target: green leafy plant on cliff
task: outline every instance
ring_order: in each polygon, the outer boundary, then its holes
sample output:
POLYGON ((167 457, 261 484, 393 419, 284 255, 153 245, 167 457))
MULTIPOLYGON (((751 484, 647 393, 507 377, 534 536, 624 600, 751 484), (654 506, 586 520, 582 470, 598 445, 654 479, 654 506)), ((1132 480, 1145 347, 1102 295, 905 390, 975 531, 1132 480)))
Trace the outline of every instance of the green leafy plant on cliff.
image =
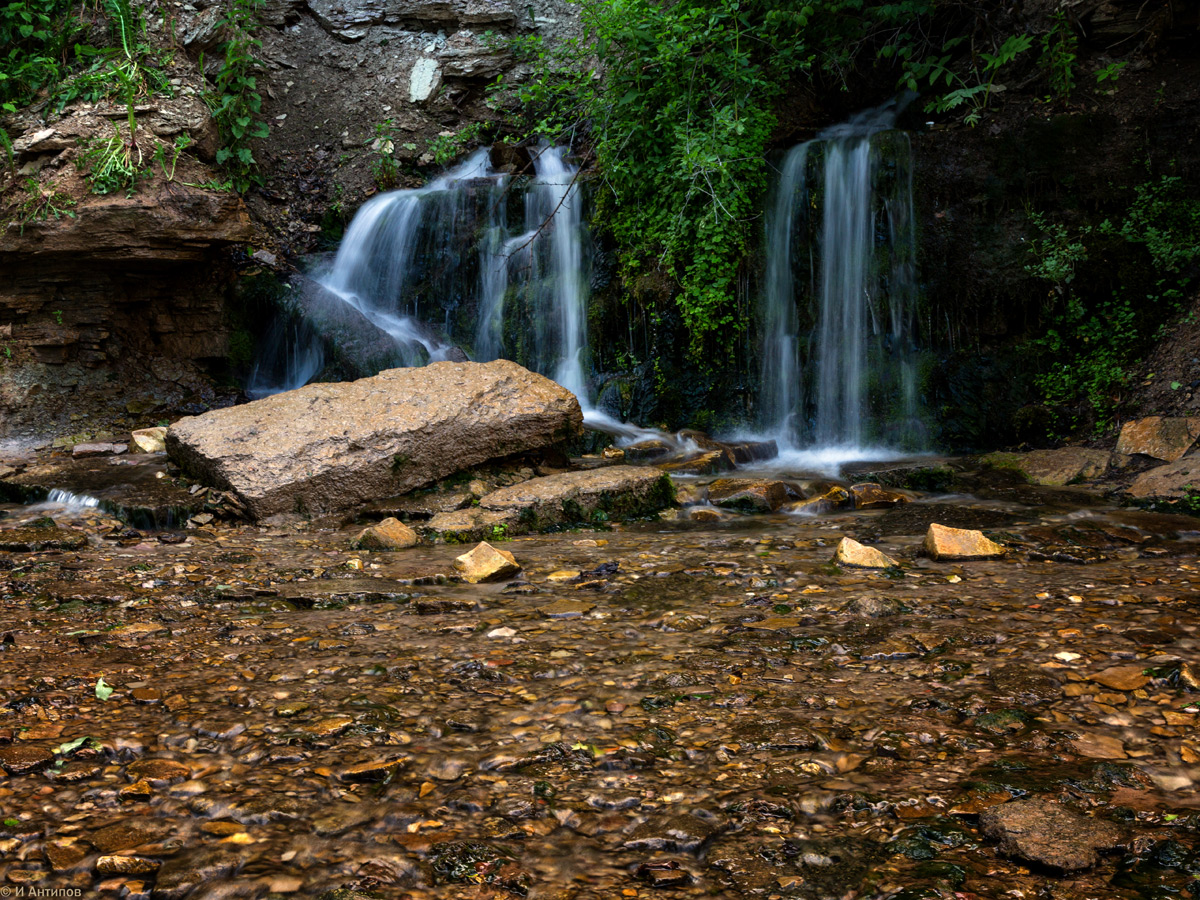
POLYGON ((227 37, 218 48, 222 61, 213 88, 206 97, 219 129, 223 145, 217 152, 216 161, 226 170, 237 191, 243 192, 261 181, 252 147, 253 141, 269 134, 267 124, 260 119, 262 99, 258 91, 256 71, 261 67, 255 53, 261 48, 261 41, 254 36, 258 26, 257 13, 262 0, 228 0, 219 27, 227 37))
POLYGON ((972 126, 980 122, 994 95, 1005 91, 1007 86, 996 81, 1001 71, 1033 46, 1033 38, 1027 34, 1009 35, 994 53, 981 52, 973 56, 971 64, 964 73, 954 62, 955 51, 967 42, 967 37, 963 36, 952 38, 943 45, 944 53, 938 56, 917 56, 906 59, 904 81, 910 90, 918 91, 924 82, 932 89, 940 85, 951 90, 933 97, 925 106, 928 111, 942 113, 964 109, 963 122, 972 126))
POLYGON ((83 27, 76 14, 81 4, 73 0, 0 0, 0 112, 12 112, 35 96, 37 92, 58 82, 69 64, 71 46, 83 27))
POLYGON ((440 166, 446 166, 458 159, 471 144, 479 140, 486 124, 482 122, 472 122, 455 132, 439 135, 429 142, 428 151, 432 156, 435 163, 440 166))
POLYGON ((67 194, 42 187, 34 177, 30 176, 25 179, 24 189, 27 196, 17 206, 14 219, 18 226, 19 233, 23 235, 25 227, 31 223, 45 221, 51 219, 58 220, 63 217, 74 218, 75 214, 71 209, 77 203, 67 194))
POLYGON ((1196 282, 1195 264, 1200 261, 1200 199, 1176 176, 1166 176, 1134 187, 1131 202, 1120 217, 1071 228, 1034 212, 1029 215, 1037 233, 1029 244, 1033 258, 1026 271, 1050 284, 1046 304, 1047 331, 1031 347, 1033 357, 1048 360, 1035 380, 1047 405, 1060 411, 1060 427, 1071 431, 1087 421, 1099 429, 1107 425, 1120 403, 1137 364, 1168 321, 1180 310, 1186 290, 1196 282))
POLYGON ((370 146, 374 156, 372 171, 377 187, 381 189, 392 189, 398 184, 399 167, 394 155, 395 149, 394 121, 389 118, 375 125, 373 129, 375 137, 370 146))
POLYGON ((1048 73, 1050 87, 1053 95, 1060 99, 1068 99, 1075 85, 1074 67, 1077 59, 1078 42, 1074 29, 1066 12, 1059 10, 1054 15, 1052 29, 1041 37, 1041 63, 1048 73))
POLYGON ((139 181, 150 174, 150 170, 142 168, 143 154, 135 138, 136 133, 133 129, 123 132, 119 124, 114 123, 112 133, 105 137, 96 137, 83 144, 75 163, 84 175, 93 193, 102 195, 123 191, 130 196, 136 191, 139 181))
POLYGON ((933 82, 950 94, 936 98, 946 110, 965 106, 973 118, 1001 88, 996 75, 1033 43, 1026 35, 1015 36, 963 66, 966 48, 960 39, 942 53, 944 28, 935 41, 927 24, 943 5, 933 0, 677 0, 580 0, 583 36, 549 46, 536 38, 519 44, 535 75, 516 85, 499 80, 491 87, 491 106, 510 113, 507 124, 520 137, 536 136, 574 146, 595 161, 595 223, 613 239, 624 284, 655 284, 653 291, 630 291, 635 303, 656 304, 650 319, 679 318, 688 337, 691 360, 704 369, 723 364, 746 324, 738 303, 738 285, 746 282, 746 263, 760 240, 762 199, 770 177, 767 148, 776 135, 777 113, 785 96, 809 86, 826 91, 847 83, 852 72, 867 66, 890 69, 918 88, 933 82))

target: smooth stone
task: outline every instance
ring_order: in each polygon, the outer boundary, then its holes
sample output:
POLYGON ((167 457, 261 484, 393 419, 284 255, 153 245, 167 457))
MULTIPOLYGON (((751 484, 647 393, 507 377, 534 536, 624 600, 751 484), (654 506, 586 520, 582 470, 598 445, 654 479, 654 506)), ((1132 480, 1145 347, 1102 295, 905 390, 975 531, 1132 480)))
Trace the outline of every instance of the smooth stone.
POLYGON ((0 767, 11 776, 22 775, 38 772, 53 763, 55 759, 54 754, 44 748, 25 745, 12 745, 10 746, 0 746, 0 767))
POLYGON ((410 548, 419 544, 419 538, 415 531, 395 518, 388 518, 375 525, 362 530, 351 543, 351 549, 382 551, 392 551, 410 548))
POLYGON ((131 434, 131 444, 137 453, 156 453, 165 452, 166 448, 165 440, 168 429, 164 426, 134 430, 131 434))
POLYGON ((1090 680, 1109 688, 1122 691, 1132 691, 1145 686, 1150 682, 1151 678, 1144 673, 1146 666, 1132 665, 1114 666, 1089 676, 1090 680))
POLYGON ((1126 455, 1140 454, 1168 462, 1174 462, 1184 457, 1200 436, 1200 417, 1166 417, 1152 416, 1125 423, 1118 438, 1115 452, 1126 455))
POLYGON ((126 776, 131 782, 146 781, 156 787, 170 785, 185 781, 191 778, 192 771, 190 767, 175 760, 158 758, 136 760, 126 767, 126 776))
POLYGON ((765 513, 774 512, 787 502, 789 493, 786 485, 780 481, 753 481, 741 479, 719 479, 708 485, 708 495, 710 503, 719 507, 745 513, 765 513))
POLYGON ((674 489, 670 479, 655 469, 623 465, 618 465, 533 478, 493 492, 480 499, 480 510, 516 514, 520 531, 544 530, 562 525, 605 524, 610 521, 649 516, 674 503, 674 489))
POLYGON ((1097 478, 1107 471, 1111 462, 1111 454, 1106 451, 1077 447, 1065 447, 1051 450, 1039 450, 1023 453, 995 452, 982 457, 981 462, 999 469, 1010 469, 1021 473, 1032 483, 1045 486, 1062 486, 1075 482, 1097 478))
POLYGON ((944 561, 986 559, 1001 557, 1007 552, 1005 547, 985 537, 981 531, 951 528, 933 523, 929 527, 924 540, 924 548, 929 557, 937 561, 944 561))
POLYGON ((511 552, 497 549, 487 542, 481 542, 472 550, 456 558, 455 566, 462 574, 465 581, 474 584, 501 580, 512 577, 522 570, 511 552))
POLYGON ((890 508, 900 504, 910 502, 910 497, 905 494, 884 487, 874 482, 866 482, 852 485, 849 489, 854 501, 854 507, 861 510, 890 508))
POLYGON ((1099 759, 1123 759, 1128 757, 1123 743, 1120 739, 1114 736, 1098 734, 1085 734, 1072 740, 1072 745, 1077 753, 1085 757, 1099 759))
POLYGON ((897 561, 876 548, 866 546, 847 537, 843 537, 836 549, 833 560, 837 564, 850 567, 863 568, 890 568, 900 565, 897 561))

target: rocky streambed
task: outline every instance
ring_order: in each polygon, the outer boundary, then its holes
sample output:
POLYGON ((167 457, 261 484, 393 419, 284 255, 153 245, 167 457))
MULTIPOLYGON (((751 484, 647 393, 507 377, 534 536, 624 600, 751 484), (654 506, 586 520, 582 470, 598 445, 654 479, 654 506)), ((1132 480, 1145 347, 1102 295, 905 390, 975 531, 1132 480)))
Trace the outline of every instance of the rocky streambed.
MULTIPOLYGON (((5 505, 0 527, 0 875, 5 886, 137 897, 609 898, 642 896, 804 898, 1187 898, 1200 878, 1197 605, 1200 601, 1197 520, 1114 508, 1063 489, 1024 485, 987 489, 975 496, 920 493, 896 508, 840 510, 831 504, 796 514, 688 516, 498 540, 523 569, 501 583, 464 584, 454 562, 463 545, 427 542, 396 552, 349 549, 366 522, 354 517, 257 525, 200 512, 176 531, 135 530, 98 507, 5 505), (1009 550, 1002 559, 935 563, 921 549, 931 522, 982 530, 1009 550), (847 569, 830 563, 842 537, 856 538, 900 563, 886 570, 847 569)), ((680 496, 691 503, 704 484, 687 479, 680 496)))

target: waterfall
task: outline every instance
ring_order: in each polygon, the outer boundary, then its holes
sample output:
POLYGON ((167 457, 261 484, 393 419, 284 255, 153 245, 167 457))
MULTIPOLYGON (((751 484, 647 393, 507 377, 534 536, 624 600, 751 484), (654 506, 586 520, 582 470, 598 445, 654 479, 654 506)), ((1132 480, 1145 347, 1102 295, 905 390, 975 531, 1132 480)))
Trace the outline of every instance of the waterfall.
POLYGON ((869 444, 911 445, 916 433, 916 368, 911 344, 913 308, 916 296, 910 146, 907 134, 893 129, 902 104, 895 102, 861 114, 793 149, 785 159, 767 217, 767 260, 762 307, 762 407, 764 423, 783 447, 814 446, 853 452, 869 444), (806 302, 815 324, 805 345, 800 328, 802 302, 806 302))
POLYGON ((582 202, 576 181, 577 171, 565 161, 563 149, 541 144, 533 160, 534 178, 525 193, 523 230, 515 236, 503 239, 498 228, 492 228, 481 249, 482 295, 475 347, 479 359, 493 359, 505 353, 503 329, 506 299, 514 286, 530 335, 519 361, 573 391, 587 411, 590 397, 585 371, 587 344, 586 323, 587 281, 584 275, 584 238, 586 233, 582 218, 582 202))
POLYGON ((248 388, 252 397, 300 386, 321 369, 320 341, 302 342, 312 331, 342 347, 354 343, 356 360, 415 366, 436 360, 466 358, 449 338, 470 341, 475 359, 511 358, 555 380, 577 395, 585 411, 590 411, 586 318, 588 295, 585 253, 587 234, 576 168, 567 162, 564 149, 544 143, 532 151, 532 176, 521 178, 493 169, 487 148, 474 152, 466 161, 420 188, 377 194, 357 211, 331 264, 305 295, 303 329, 285 333, 279 325, 271 331, 248 388), (460 307, 475 314, 471 334, 462 335, 464 316, 456 315, 460 307), (389 335, 395 350, 380 355, 376 343, 389 335), (524 191, 523 205, 511 203, 509 193, 516 188, 524 191), (522 213, 516 227, 509 224, 510 210, 522 213), (362 334, 362 328, 380 336, 377 340, 362 334))
POLYGON ((265 350, 255 362, 246 387, 246 393, 252 400, 304 386, 324 367, 324 352, 320 338, 309 323, 298 318, 281 315, 269 327, 263 343, 265 350))
POLYGON ((793 148, 786 156, 767 220, 767 264, 763 307, 762 406, 766 423, 773 426, 780 447, 794 447, 798 441, 797 419, 800 391, 800 363, 798 351, 799 320, 795 300, 795 288, 791 262, 794 209, 798 202, 802 205, 809 145, 805 143, 793 148))
POLYGON ((465 162, 421 188, 388 192, 372 198, 360 208, 343 238, 331 270, 319 282, 326 288, 394 340, 402 364, 411 366, 451 357, 455 349, 417 317, 418 290, 435 292, 448 308, 476 289, 464 284, 464 258, 477 217, 478 201, 490 206, 501 202, 506 178, 491 171, 487 148, 473 153, 465 162))

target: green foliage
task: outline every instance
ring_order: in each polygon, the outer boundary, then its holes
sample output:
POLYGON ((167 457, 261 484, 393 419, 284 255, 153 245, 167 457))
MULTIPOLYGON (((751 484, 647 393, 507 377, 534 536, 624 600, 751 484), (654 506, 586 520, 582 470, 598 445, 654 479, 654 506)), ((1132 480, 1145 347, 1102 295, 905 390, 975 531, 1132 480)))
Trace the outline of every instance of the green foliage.
POLYGON ((38 91, 53 85, 60 80, 69 60, 68 51, 83 26, 78 15, 82 4, 75 0, 0 0, 0 49, 0 99, 0 113, 13 111, 30 100, 38 91))
POLYGON ((160 143, 156 144, 154 155, 154 159, 158 164, 165 179, 169 182, 174 181, 176 167, 179 159, 182 154, 193 142, 190 136, 185 133, 177 136, 172 144, 168 145, 160 143))
POLYGON ((1088 419, 1100 429, 1110 421, 1136 366, 1167 320, 1179 310, 1185 291, 1195 280, 1195 263, 1200 260, 1200 201, 1173 175, 1135 186, 1132 201, 1121 218, 1071 229, 1032 211, 1029 218, 1039 233, 1029 244, 1034 259, 1025 269, 1051 285, 1047 303, 1048 331, 1030 347, 1033 356, 1048 361, 1035 379, 1046 403, 1060 411, 1060 425, 1072 430, 1088 419))
POLYGON ((549 50, 533 40, 524 46, 536 59, 538 76, 515 89, 524 132, 560 140, 570 137, 583 121, 591 124, 591 143, 605 182, 598 193, 596 218, 608 228, 620 248, 621 272, 628 284, 653 268, 668 272, 675 284, 677 305, 690 336, 693 357, 702 360, 724 332, 740 328, 732 300, 741 262, 756 236, 758 201, 766 187, 765 149, 775 122, 773 106, 791 77, 812 67, 819 48, 809 37, 861 32, 862 26, 837 14, 863 3, 748 0, 693 0, 664 4, 649 0, 583 0, 584 38, 549 50), (595 58, 605 78, 598 79, 595 58))
POLYGON ((258 118, 261 112, 262 99, 257 89, 256 71, 260 64, 255 55, 262 43, 254 36, 258 25, 256 15, 262 0, 228 0, 220 26, 227 39, 217 48, 222 55, 222 65, 216 77, 214 88, 206 98, 219 129, 224 146, 217 152, 217 162, 224 167, 236 189, 241 193, 261 181, 250 143, 269 134, 267 125, 258 118))
POLYGON ((1016 34, 1008 37, 994 53, 981 52, 971 60, 969 71, 964 75, 954 70, 953 51, 966 41, 965 37, 956 37, 946 42, 941 56, 913 56, 905 60, 903 81, 912 91, 918 91, 924 80, 931 89, 940 84, 954 89, 929 101, 926 106, 927 111, 943 113, 965 107, 964 122, 971 126, 978 125, 994 94, 1006 91, 1006 86, 995 81, 1000 72, 1033 46, 1033 38, 1027 34, 1016 34))
POLYGON ((123 133, 119 124, 114 123, 112 134, 105 138, 94 138, 85 144, 76 161, 77 167, 83 172, 92 192, 101 195, 123 191, 130 197, 136 191, 139 180, 151 174, 149 169, 142 170, 143 155, 131 129, 127 134, 123 133))
POLYGON ((375 155, 375 159, 372 165, 372 172, 377 186, 381 189, 391 189, 397 186, 399 172, 399 168, 394 156, 395 144, 395 137, 393 132, 394 124, 393 120, 389 118, 375 125, 373 130, 376 136, 370 147, 375 155))
POLYGON ((469 145, 479 140, 485 126, 484 122, 472 122, 456 132, 438 135, 428 144, 428 151, 432 156, 435 163, 440 166, 445 166, 449 165, 459 158, 469 145))
POLYGON ((69 195, 43 188, 34 177, 30 176, 25 179, 24 187, 28 198, 18 204, 14 219, 19 227, 19 233, 23 234, 25 226, 31 223, 43 221, 51 218, 58 220, 64 216, 74 219, 75 213, 70 209, 77 204, 69 195))
POLYGON ((1060 10, 1054 14, 1054 25, 1041 39, 1042 56, 1041 63, 1048 70, 1050 87, 1054 95, 1060 99, 1068 99, 1075 85, 1074 72, 1074 65, 1076 61, 1078 41, 1066 12, 1060 10))
POLYGON ((170 92, 169 80, 159 71, 164 59, 144 41, 145 27, 140 15, 130 5, 129 0, 102 0, 92 3, 75 0, 46 0, 34 2, 0 0, 0 45, 9 48, 0 59, 0 111, 12 111, 33 99, 38 92, 45 91, 54 111, 77 99, 93 102, 112 98, 131 105, 137 97, 170 92), (97 17, 108 25, 109 43, 98 48, 74 40, 87 32, 97 17))
POLYGON ((1116 61, 1100 69, 1096 73, 1097 86, 1104 84, 1107 80, 1114 87, 1120 76, 1121 71, 1128 65, 1127 61, 1116 61))

